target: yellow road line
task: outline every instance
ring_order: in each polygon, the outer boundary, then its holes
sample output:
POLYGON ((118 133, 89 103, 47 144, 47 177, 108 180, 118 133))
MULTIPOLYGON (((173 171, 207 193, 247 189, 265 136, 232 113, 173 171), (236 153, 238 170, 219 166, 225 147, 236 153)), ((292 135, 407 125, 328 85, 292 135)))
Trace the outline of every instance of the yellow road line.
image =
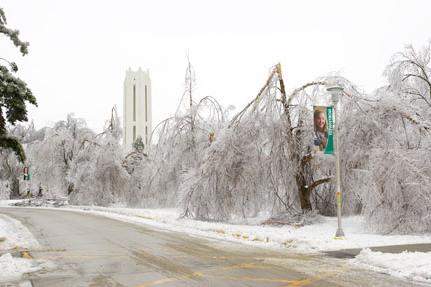
POLYGON ((153 281, 138 285, 135 287, 147 287, 159 285, 171 282, 178 280, 177 278, 165 278, 167 279, 162 279, 153 281))
POLYGON ((332 277, 338 274, 344 273, 352 268, 345 266, 339 268, 335 271, 321 273, 316 276, 311 277, 297 280, 271 278, 267 278, 244 276, 226 276, 214 274, 215 273, 222 271, 237 269, 267 269, 271 267, 267 266, 262 266, 255 262, 244 262, 246 263, 235 264, 237 265, 226 266, 211 268, 203 272, 195 272, 190 274, 177 277, 173 278, 168 278, 151 281, 135 286, 138 287, 148 287, 153 286, 162 285, 166 283, 188 279, 196 277, 201 277, 221 279, 236 281, 243 281, 267 283, 281 283, 285 287, 299 287, 306 286, 321 280, 332 277))
POLYGON ((32 259, 32 257, 29 252, 30 251, 21 251, 20 254, 21 257, 27 259, 32 259))
POLYGON ((161 279, 144 283, 136 286, 134 287, 149 287, 153 286, 160 285, 171 282, 181 280, 188 279, 196 277, 203 277, 204 275, 203 273, 199 272, 193 272, 193 273, 186 275, 181 276, 177 278, 169 278, 161 279))
POLYGON ((291 286, 304 286, 308 279, 298 280, 277 279, 265 278, 257 278, 244 276, 244 277, 225 276, 219 275, 211 275, 210 273, 218 272, 223 270, 244 269, 266 269, 270 267, 258 266, 254 262, 250 263, 245 262, 235 265, 213 268, 213 270, 206 270, 206 272, 194 272, 194 273, 174 278, 161 279, 144 283, 136 286, 137 287, 147 287, 160 285, 171 282, 179 280, 189 279, 195 277, 209 277, 221 279, 225 279, 237 281, 252 281, 257 282, 280 283, 287 283, 291 286))

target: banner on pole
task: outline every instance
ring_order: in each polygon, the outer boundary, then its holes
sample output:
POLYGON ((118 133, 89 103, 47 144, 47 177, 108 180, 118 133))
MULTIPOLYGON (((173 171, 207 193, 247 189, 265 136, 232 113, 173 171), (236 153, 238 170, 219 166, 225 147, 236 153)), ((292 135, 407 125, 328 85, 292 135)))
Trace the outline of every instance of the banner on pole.
POLYGON ((314 150, 317 152, 321 152, 325 154, 334 154, 334 115, 332 106, 327 107, 325 106, 314 106, 314 139, 313 137, 314 145, 314 150))

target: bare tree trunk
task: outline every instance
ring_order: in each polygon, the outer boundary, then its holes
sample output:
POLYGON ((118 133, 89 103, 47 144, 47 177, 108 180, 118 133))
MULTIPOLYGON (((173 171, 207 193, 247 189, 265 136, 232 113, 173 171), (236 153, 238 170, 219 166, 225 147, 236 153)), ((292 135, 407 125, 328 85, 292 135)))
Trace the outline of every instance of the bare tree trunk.
POLYGON ((193 108, 193 96, 192 98, 193 80, 192 69, 191 64, 189 58, 188 61, 188 72, 189 88, 188 86, 189 92, 189 101, 190 115, 191 135, 191 143, 193 151, 194 154, 195 152, 195 147, 196 143, 195 134, 195 124, 194 120, 195 120, 193 108))
POLYGON ((13 177, 10 183, 10 199, 20 198, 20 191, 19 182, 18 178, 14 177, 13 177))
POLYGON ((304 212, 305 211, 310 211, 312 210, 312 206, 310 198, 310 193, 308 188, 307 187, 306 180, 302 173, 297 173, 296 176, 296 182, 299 194, 301 210, 304 212))

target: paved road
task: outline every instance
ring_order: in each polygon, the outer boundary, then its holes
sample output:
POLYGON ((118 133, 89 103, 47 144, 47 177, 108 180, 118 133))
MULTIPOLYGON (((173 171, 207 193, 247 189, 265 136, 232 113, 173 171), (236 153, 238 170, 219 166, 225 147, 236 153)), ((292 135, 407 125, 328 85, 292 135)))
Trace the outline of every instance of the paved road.
POLYGON ((322 256, 307 256, 280 251, 262 249, 224 242, 208 240, 189 236, 185 234, 158 230, 150 227, 134 225, 102 217, 65 211, 27 208, 1 208, 0 212, 20 220, 35 236, 43 247, 39 250, 30 250, 30 255, 37 259, 44 259, 54 261, 58 267, 53 270, 44 271, 29 275, 27 279, 35 286, 138 286, 142 287, 159 286, 320 286, 415 286, 412 283, 385 275, 357 269, 352 267, 344 260, 322 256))

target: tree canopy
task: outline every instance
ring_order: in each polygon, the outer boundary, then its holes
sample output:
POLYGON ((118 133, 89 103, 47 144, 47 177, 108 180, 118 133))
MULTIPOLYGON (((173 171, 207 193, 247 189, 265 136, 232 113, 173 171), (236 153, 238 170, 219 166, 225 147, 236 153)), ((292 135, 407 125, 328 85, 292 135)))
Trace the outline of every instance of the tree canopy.
MULTIPOLYGON (((36 98, 32 94, 31 90, 27 87, 26 83, 16 76, 15 75, 18 70, 16 63, 0 57, 0 142, 0 148, 11 149, 13 150, 21 162, 25 162, 25 153, 20 143, 16 138, 8 136, 6 126, 7 123, 13 125, 19 122, 28 121, 27 114, 26 101, 36 106, 37 106, 36 98)), ((14 30, 7 27, 7 22, 4 10, 0 7, 0 34, 9 38, 20 51, 23 56, 27 54, 29 44, 28 42, 24 42, 20 39, 18 30, 14 30)))

